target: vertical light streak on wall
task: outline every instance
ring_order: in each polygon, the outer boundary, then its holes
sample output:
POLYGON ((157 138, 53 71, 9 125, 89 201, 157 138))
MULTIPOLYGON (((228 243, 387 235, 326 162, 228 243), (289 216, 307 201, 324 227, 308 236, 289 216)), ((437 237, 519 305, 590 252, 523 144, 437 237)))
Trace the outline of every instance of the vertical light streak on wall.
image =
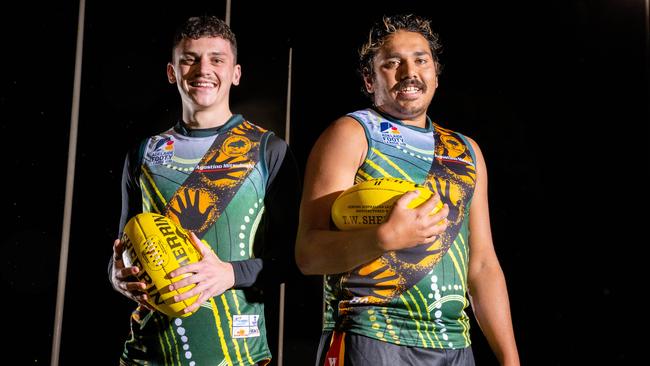
POLYGON ((61 334, 65 293, 67 267, 68 259, 72 203, 74 187, 75 166, 79 109, 82 64, 85 6, 85 0, 80 0, 79 9, 75 64, 75 68, 73 92, 68 155, 64 210, 63 224, 61 242, 59 265, 56 305, 51 358, 51 366, 57 366, 59 361, 61 334))
MULTIPOLYGON (((280 283, 279 313, 278 346, 277 356, 278 366, 283 366, 283 341, 284 337, 285 309, 285 295, 286 287, 285 283, 280 283)), ((292 73, 292 47, 289 48, 288 65, 287 92, 285 122, 285 141, 290 145, 291 109, 291 95, 292 73)))
POLYGON ((231 0, 227 0, 226 3, 225 21, 228 26, 230 26, 231 14, 231 0))

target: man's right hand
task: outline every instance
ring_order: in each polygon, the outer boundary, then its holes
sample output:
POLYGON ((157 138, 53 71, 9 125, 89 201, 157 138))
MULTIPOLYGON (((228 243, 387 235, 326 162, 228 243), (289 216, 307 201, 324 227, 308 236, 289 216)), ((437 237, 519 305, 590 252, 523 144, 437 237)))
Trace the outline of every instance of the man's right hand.
POLYGON ((151 310, 155 309, 147 303, 147 295, 144 291, 146 287, 145 282, 138 282, 135 277, 140 270, 139 268, 134 266, 130 267, 125 267, 122 257, 123 248, 123 244, 120 239, 115 239, 113 247, 113 263, 110 280, 112 285, 115 290, 121 293, 128 298, 151 310))
POLYGON ((409 203, 419 195, 419 191, 411 191, 406 193, 397 200, 393 208, 386 221, 379 226, 377 230, 377 234, 379 245, 384 251, 397 250, 413 247, 419 244, 430 243, 434 241, 436 237, 445 231, 448 226, 448 222, 446 218, 449 212, 448 204, 444 204, 442 209, 431 216, 431 213, 440 201, 439 195, 435 193, 426 201, 417 207, 411 209, 407 207, 409 203))

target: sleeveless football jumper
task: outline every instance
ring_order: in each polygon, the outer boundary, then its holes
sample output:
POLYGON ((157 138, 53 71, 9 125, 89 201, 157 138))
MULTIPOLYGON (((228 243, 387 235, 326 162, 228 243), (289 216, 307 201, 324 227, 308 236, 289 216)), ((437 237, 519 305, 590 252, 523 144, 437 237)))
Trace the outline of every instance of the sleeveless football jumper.
MULTIPOLYGON (((215 133, 192 137, 182 133, 182 129, 174 128, 148 139, 141 144, 139 172, 134 176, 142 194, 142 211, 160 213, 169 217, 185 228, 192 231, 218 255, 221 260, 231 262, 253 258, 253 239, 264 210, 264 200, 269 173, 265 161, 266 143, 271 133, 235 115, 215 133)), ((267 345, 263 303, 249 299, 244 290, 231 289, 220 295, 209 299, 191 316, 184 318, 172 318, 140 307, 132 313, 130 338, 126 342, 120 363, 130 365, 250 365, 266 362, 272 357, 267 345)))
POLYGON ((403 250, 386 252, 382 256, 347 273, 324 276, 324 296, 325 306, 323 331, 335 330, 347 332, 398 345, 443 349, 456 349, 470 347, 469 319, 464 310, 469 304, 466 294, 469 251, 468 234, 468 215, 476 178, 474 153, 468 140, 463 135, 435 125, 428 117, 425 128, 410 126, 372 109, 365 109, 348 114, 364 127, 368 145, 367 155, 355 176, 356 183, 374 178, 393 177, 425 185, 438 194, 449 207, 449 228, 430 245, 421 245, 403 250))

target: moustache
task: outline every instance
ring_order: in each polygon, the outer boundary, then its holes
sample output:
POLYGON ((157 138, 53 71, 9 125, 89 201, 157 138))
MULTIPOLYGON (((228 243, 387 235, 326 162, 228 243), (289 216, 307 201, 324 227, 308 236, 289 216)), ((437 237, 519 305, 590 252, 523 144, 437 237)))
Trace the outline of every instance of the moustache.
POLYGON ((422 81, 415 79, 406 79, 397 83, 393 88, 394 91, 398 91, 402 89, 410 86, 414 86, 420 89, 424 92, 426 92, 427 88, 427 87, 422 81))

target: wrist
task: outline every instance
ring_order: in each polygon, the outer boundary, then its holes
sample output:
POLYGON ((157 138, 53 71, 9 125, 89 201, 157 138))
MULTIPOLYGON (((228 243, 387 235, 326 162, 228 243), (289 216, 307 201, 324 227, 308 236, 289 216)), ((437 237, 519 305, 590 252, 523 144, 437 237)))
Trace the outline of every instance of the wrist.
POLYGON ((376 233, 376 247, 383 252, 391 250, 391 247, 389 243, 393 243, 393 231, 384 223, 377 226, 376 233))
POLYGON ((236 276, 235 272, 234 267, 231 262, 223 262, 227 269, 226 274, 227 272, 227 281, 228 289, 236 287, 235 286, 236 280, 236 276))

